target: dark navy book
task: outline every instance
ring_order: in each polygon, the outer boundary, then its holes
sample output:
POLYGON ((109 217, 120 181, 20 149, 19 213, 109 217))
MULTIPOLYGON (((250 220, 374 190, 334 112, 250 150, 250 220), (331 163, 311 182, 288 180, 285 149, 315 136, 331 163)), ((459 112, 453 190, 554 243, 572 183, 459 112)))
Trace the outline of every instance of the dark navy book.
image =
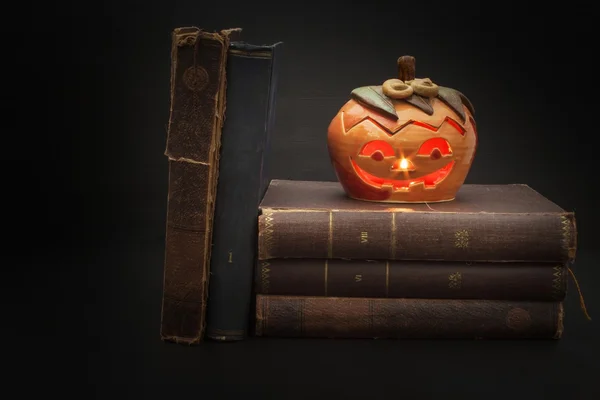
POLYGON ((206 336, 211 339, 223 341, 241 340, 248 334, 253 296, 253 277, 256 260, 259 204, 271 179, 267 174, 268 150, 274 123, 278 60, 281 52, 281 44, 258 46, 240 42, 231 42, 226 69, 227 82, 225 118, 222 132, 212 238, 206 336))

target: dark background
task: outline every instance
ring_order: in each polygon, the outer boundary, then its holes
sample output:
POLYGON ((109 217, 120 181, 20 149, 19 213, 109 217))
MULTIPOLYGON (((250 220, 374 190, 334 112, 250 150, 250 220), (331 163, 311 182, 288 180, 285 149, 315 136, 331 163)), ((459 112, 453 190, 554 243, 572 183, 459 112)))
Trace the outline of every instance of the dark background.
POLYGON ((296 398, 427 398, 434 395, 468 398, 593 398, 600 393, 597 380, 600 332, 596 321, 585 321, 574 285, 570 282, 564 337, 560 342, 483 341, 390 341, 249 339, 238 343, 223 344, 207 342, 194 348, 162 343, 159 334, 167 184, 167 161, 164 153, 169 104, 170 34, 174 27, 194 25, 210 30, 242 27, 242 39, 257 44, 284 41, 276 120, 271 152, 273 178, 336 180, 326 152, 326 128, 356 86, 380 83, 396 74, 396 58, 407 53, 416 57, 417 75, 463 91, 475 105, 480 143, 467 183, 526 183, 577 216, 580 248, 574 268, 592 318, 600 313, 596 235, 597 172, 596 121, 598 105, 595 65, 597 13, 576 1, 561 3, 561 7, 529 5, 522 1, 469 2, 365 1, 352 4, 321 1, 313 4, 252 2, 150 1, 31 3, 14 5, 19 11, 3 15, 4 115, 4 186, 6 250, 2 296, 5 361, 22 390, 96 398, 155 398, 185 394, 201 399, 255 397, 279 399, 296 398), (189 385, 214 384, 203 388, 189 385))

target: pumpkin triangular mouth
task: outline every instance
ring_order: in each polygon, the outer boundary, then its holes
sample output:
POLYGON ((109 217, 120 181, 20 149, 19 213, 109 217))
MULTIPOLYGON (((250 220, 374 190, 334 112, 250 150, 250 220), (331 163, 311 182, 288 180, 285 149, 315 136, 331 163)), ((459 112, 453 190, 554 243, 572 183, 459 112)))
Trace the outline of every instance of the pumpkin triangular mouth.
POLYGON ((369 173, 363 169, 350 157, 351 164, 358 177, 365 183, 373 187, 381 189, 389 188, 390 190, 397 191, 410 191, 413 187, 421 186, 426 189, 434 189, 448 176, 454 165, 455 161, 451 161, 443 167, 431 173, 421 177, 413 179, 392 179, 379 177, 369 173))

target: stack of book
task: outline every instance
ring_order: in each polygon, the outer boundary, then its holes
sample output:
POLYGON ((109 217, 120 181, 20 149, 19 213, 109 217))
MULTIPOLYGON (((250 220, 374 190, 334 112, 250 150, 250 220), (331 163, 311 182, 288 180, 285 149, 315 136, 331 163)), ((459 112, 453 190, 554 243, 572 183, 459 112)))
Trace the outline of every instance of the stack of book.
POLYGON ((359 201, 348 198, 338 182, 320 182, 273 180, 259 206, 258 261, 255 272, 256 318, 256 336, 376 338, 560 338, 563 330, 563 301, 565 297, 569 264, 574 261, 576 249, 576 230, 574 214, 566 211, 527 185, 483 185, 465 184, 452 202, 429 204, 391 204, 359 201))
POLYGON ((576 248, 575 217, 526 185, 463 185, 455 200, 445 203, 400 204, 368 202, 349 199, 338 182, 270 181, 268 150, 274 125, 281 43, 257 46, 234 39, 240 29, 210 32, 194 27, 175 28, 172 38, 170 115, 165 153, 170 168, 166 225, 161 334, 162 340, 194 345, 207 338, 220 341, 241 340, 247 336, 252 315, 257 336, 285 336, 379 338, 425 337, 488 338, 557 338, 561 336, 568 264, 574 260, 576 248))

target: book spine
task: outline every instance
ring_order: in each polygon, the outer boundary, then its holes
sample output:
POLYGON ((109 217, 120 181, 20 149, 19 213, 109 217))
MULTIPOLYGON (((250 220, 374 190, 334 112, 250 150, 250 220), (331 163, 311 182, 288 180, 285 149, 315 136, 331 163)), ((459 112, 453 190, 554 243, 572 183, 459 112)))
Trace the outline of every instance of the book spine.
POLYGON ((308 296, 385 298, 473 299, 549 301, 562 301, 566 297, 568 268, 566 264, 500 262, 490 263, 364 260, 316 259, 272 259, 261 261, 255 272, 255 290, 257 294, 308 296))
POLYGON ((256 260, 258 207, 265 189, 264 182, 268 182, 263 166, 265 151, 271 131, 276 87, 276 62, 279 56, 279 43, 271 46, 256 46, 233 41, 229 50, 227 69, 227 106, 222 138, 212 241, 211 273, 207 314, 206 337, 222 341, 241 340, 247 335, 251 306, 253 275, 256 260))
MULTIPOLYGON (((283 57, 282 53, 283 47, 281 41, 273 45, 271 50, 272 52, 270 85, 268 97, 269 101, 267 109, 266 124, 266 128, 267 134, 265 139, 261 168, 261 179, 258 198, 262 200, 274 175, 273 167, 271 162, 273 157, 270 158, 271 150, 272 133, 275 129, 276 113, 277 108, 276 104, 278 89, 280 61, 283 57)), ((256 210, 255 217, 258 213, 259 203, 256 210)), ((257 233, 257 228, 254 232, 257 233)))
POLYGON ((404 299, 386 299, 257 295, 256 318, 256 336, 294 337, 399 339, 404 338, 429 339, 558 339, 562 336, 564 312, 562 302, 547 302, 476 300, 404 299))
POLYGON ((259 258, 263 260, 275 258, 329 258, 409 260, 497 261, 565 262, 574 260, 576 248, 575 218, 573 212, 516 214, 500 213, 459 213, 380 211, 370 212, 358 211, 281 210, 264 208, 259 218, 259 258))
POLYGON ((186 344, 195 344, 201 341, 204 334, 210 253, 210 242, 216 183, 216 172, 224 106, 226 54, 229 43, 229 32, 211 33, 192 27, 176 29, 173 33, 171 83, 171 103, 166 150, 169 166, 169 177, 165 248, 164 278, 161 325, 161 336, 163 340, 186 344))

